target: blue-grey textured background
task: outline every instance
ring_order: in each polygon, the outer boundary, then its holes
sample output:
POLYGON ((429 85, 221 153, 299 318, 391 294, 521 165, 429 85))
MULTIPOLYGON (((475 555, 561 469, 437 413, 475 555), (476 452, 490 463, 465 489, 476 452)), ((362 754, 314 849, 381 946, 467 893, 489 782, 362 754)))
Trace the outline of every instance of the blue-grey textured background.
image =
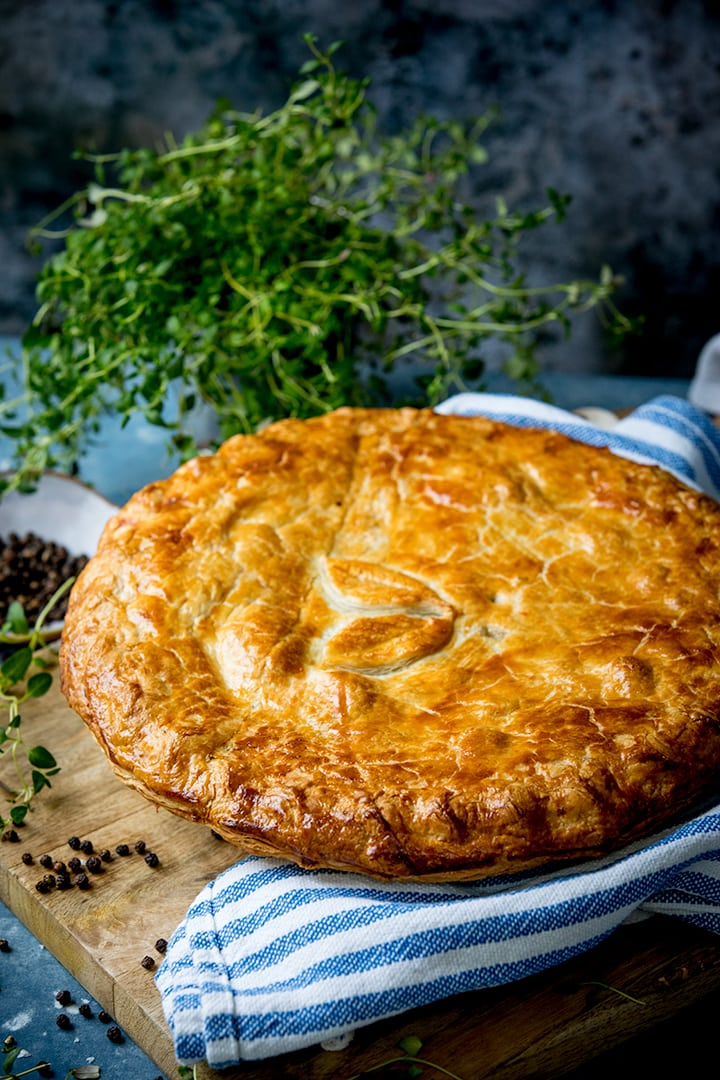
POLYGON ((125 145, 154 144, 167 129, 179 136, 201 124, 220 95, 242 108, 279 105, 307 52, 301 36, 311 30, 324 43, 343 39, 340 67, 371 78, 370 94, 385 128, 399 127, 424 110, 443 117, 477 115, 497 105, 501 116, 485 137, 491 161, 479 172, 471 197, 482 208, 502 194, 512 207, 538 206, 548 185, 574 196, 566 224, 528 237, 525 265, 537 280, 595 276, 604 262, 626 278, 620 297, 625 312, 646 316, 645 333, 617 355, 609 353, 592 315, 576 328, 570 348, 547 350, 548 369, 613 371, 660 376, 690 376, 702 343, 718 329, 720 186, 720 4, 711 0, 562 1, 558 0, 191 0, 0 0, 0 333, 18 334, 32 315, 34 278, 38 267, 23 247, 28 227, 82 183, 72 152, 79 144, 112 151, 125 145))

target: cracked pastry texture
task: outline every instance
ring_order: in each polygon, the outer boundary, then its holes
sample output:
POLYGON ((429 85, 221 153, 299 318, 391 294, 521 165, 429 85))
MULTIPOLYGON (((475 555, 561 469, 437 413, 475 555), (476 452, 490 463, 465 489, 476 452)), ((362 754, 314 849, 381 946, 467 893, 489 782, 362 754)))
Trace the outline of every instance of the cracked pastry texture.
POLYGON ((393 879, 467 880, 603 853, 659 829, 712 790, 719 779, 720 507, 658 468, 637 464, 555 433, 423 410, 342 410, 308 421, 282 420, 256 435, 232 437, 215 455, 200 457, 136 494, 106 527, 98 550, 73 588, 61 646, 62 686, 67 699, 95 735, 119 776, 154 802, 210 827, 246 850, 288 858, 308 867, 334 867, 393 879))

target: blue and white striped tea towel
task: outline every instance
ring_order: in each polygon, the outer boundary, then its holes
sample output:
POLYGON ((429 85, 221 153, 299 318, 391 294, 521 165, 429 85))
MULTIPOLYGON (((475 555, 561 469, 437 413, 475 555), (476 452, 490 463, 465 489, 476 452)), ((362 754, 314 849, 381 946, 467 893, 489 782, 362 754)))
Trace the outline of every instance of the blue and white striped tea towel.
MULTIPOLYGON (((342 1037, 357 1028, 461 992, 509 983, 559 963, 594 946, 623 922, 650 912, 672 913, 720 934, 720 804, 679 827, 608 858, 548 876, 529 875, 484 883, 445 885, 384 883, 342 872, 305 871, 275 859, 247 857, 206 885, 173 935, 156 978, 179 1063, 188 1065, 205 1059, 214 1069, 277 1055, 342 1037)), ((515 424, 551 427, 635 459, 658 463, 720 500, 720 434, 703 414, 681 399, 661 396, 606 431, 559 409, 510 395, 459 395, 440 406, 442 412, 483 413, 515 424)))

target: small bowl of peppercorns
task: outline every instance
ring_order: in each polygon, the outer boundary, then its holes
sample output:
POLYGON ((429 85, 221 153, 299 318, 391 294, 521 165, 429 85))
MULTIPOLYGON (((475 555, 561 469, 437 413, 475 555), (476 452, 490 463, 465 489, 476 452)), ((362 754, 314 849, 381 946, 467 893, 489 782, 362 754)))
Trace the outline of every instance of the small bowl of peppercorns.
MULTIPOLYGON (((25 620, 31 630, 42 611, 65 582, 76 577, 95 550, 105 524, 117 511, 118 507, 76 478, 53 472, 45 472, 40 476, 30 493, 10 490, 0 495, 0 621, 2 640, 16 642, 27 636, 23 631, 9 626, 9 612, 21 605, 25 620)), ((60 636, 69 593, 66 589, 46 616, 43 626, 43 635, 48 642, 60 636)))

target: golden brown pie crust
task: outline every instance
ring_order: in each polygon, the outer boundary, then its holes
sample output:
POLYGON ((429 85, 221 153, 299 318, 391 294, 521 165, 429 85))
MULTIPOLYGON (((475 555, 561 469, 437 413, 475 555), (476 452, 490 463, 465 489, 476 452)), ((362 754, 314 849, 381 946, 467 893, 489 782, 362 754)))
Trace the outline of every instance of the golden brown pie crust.
POLYGON ((463 880, 601 854, 660 828, 713 789, 720 778, 720 506, 666 473, 550 432, 422 410, 341 410, 309 421, 283 420, 255 435, 230 438, 215 455, 199 457, 135 495, 107 526, 97 552, 73 588, 61 646, 62 686, 69 702, 97 737, 119 777, 158 804, 215 830, 248 851, 285 857, 308 867, 333 867, 396 879, 463 880))

